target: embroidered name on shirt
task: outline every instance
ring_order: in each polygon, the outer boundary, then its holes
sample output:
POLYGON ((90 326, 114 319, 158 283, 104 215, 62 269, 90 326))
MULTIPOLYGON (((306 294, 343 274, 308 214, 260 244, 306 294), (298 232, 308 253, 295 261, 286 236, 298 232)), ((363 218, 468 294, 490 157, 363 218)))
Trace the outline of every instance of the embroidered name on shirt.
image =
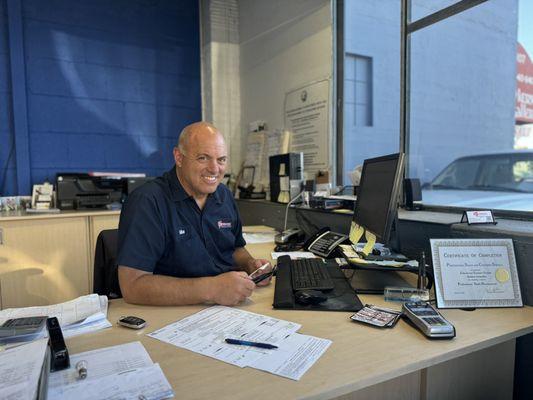
POLYGON ((218 221, 218 228, 220 229, 224 229, 231 228, 232 226, 231 222, 228 222, 218 221))

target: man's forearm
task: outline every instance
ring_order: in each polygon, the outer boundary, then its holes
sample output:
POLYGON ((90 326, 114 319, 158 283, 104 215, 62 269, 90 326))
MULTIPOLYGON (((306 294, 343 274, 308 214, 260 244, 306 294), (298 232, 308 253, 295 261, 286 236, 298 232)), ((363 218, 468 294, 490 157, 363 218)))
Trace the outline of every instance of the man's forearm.
POLYGON ((186 305, 203 303, 212 301, 212 282, 213 278, 209 277, 197 278, 178 278, 161 275, 146 274, 139 277, 129 283, 128 288, 123 288, 123 296, 128 303, 151 305, 186 305))
POLYGON ((240 247, 235 250, 233 257, 235 264, 242 270, 249 274, 257 268, 253 265, 254 258, 250 254, 244 247, 240 247))

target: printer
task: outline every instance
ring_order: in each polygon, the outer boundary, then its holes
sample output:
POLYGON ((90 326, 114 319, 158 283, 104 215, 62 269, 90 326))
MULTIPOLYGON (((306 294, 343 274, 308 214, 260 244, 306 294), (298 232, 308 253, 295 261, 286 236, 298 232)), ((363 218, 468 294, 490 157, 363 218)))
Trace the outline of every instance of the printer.
POLYGON ((125 186, 124 178, 115 176, 92 176, 86 173, 58 173, 56 176, 57 200, 57 207, 62 210, 104 208, 108 205, 114 203, 121 203, 123 199, 125 186))
POLYGON ((58 173, 56 176, 57 200, 57 208, 64 210, 82 209, 103 208, 113 203, 123 203, 125 199, 132 191, 141 186, 148 181, 154 179, 153 177, 135 176, 121 176, 116 173, 92 175, 87 173, 58 173))

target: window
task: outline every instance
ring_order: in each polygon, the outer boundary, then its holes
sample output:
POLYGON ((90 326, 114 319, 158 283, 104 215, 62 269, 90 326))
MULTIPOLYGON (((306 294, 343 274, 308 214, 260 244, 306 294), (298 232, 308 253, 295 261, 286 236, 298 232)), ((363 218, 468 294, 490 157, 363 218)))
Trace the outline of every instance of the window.
POLYGON ((346 105, 345 110, 347 119, 355 126, 372 126, 372 59, 369 57, 360 56, 352 54, 346 54, 345 59, 344 101, 346 105))
POLYGON ((362 164, 364 159, 397 152, 399 145, 399 91, 400 25, 400 1, 381 2, 377 1, 352 1, 338 2, 344 13, 344 34, 341 42, 345 43, 341 51, 343 60, 342 67, 343 75, 342 128, 343 134, 340 140, 342 148, 339 158, 340 163, 337 167, 344 185, 351 185, 349 174, 357 166, 362 164))
POLYGON ((513 1, 501 0, 456 1, 448 0, 408 0, 405 13, 411 17, 406 30, 405 83, 401 78, 401 1, 382 2, 374 0, 364 2, 346 1, 340 3, 344 11, 343 37, 339 43, 343 43, 344 87, 342 106, 343 120, 341 166, 343 184, 349 183, 348 172, 367 158, 404 150, 407 156, 406 177, 420 179, 424 205, 522 211, 533 211, 533 30, 529 22, 533 17, 533 2, 526 0, 513 1), (406 95, 404 109, 400 89, 403 81, 406 95), (400 125, 403 108, 406 123, 403 130, 400 125))

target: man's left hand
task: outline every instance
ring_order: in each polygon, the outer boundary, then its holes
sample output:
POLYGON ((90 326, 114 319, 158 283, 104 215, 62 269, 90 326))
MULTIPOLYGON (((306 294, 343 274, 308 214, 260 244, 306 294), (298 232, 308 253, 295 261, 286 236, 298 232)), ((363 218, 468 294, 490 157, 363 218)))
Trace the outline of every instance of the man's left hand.
MULTIPOLYGON (((254 259, 249 262, 248 266, 248 270, 251 271, 250 274, 257 270, 259 268, 266 264, 269 264, 264 268, 263 269, 261 275, 272 271, 273 267, 270 261, 265 259, 254 259)), ((269 277, 256 284, 258 286, 265 286, 269 284, 271 280, 271 277, 269 277)))

